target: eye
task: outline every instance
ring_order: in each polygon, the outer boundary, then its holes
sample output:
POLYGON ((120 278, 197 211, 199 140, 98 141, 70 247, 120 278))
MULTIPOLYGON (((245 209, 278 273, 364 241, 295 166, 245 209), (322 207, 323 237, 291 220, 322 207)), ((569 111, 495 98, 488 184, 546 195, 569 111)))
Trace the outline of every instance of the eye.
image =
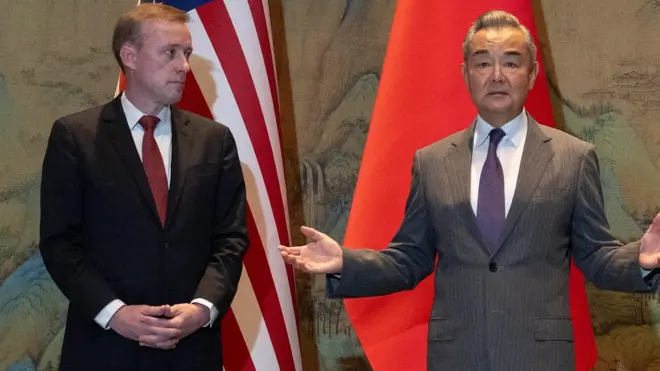
POLYGON ((485 68, 490 66, 490 63, 486 62, 479 62, 481 63, 477 63, 476 67, 479 68, 485 68))
POLYGON ((507 62, 505 65, 505 66, 510 68, 514 68, 518 66, 518 64, 513 62, 507 62))

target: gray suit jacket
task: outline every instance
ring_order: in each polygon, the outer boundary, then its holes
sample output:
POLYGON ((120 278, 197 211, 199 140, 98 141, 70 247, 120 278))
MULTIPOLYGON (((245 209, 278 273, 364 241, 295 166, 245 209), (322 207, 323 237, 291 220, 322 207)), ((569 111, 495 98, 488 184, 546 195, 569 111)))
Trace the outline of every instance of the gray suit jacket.
POLYGON ((470 171, 474 126, 417 151, 414 159, 412 182, 404 219, 398 232, 387 249, 382 251, 343 249, 344 262, 341 278, 328 276, 328 293, 330 297, 360 297, 381 295, 414 288, 421 280, 435 271, 435 292, 428 332, 428 370, 475 371, 545 370, 560 371, 574 370, 573 332, 569 309, 569 271, 571 254, 586 278, 600 288, 621 291, 646 291, 655 286, 657 279, 655 273, 643 279, 638 262, 639 242, 623 246, 611 234, 605 215, 597 158, 593 146, 558 130, 540 125, 529 116, 529 126, 514 198, 495 252, 490 253, 481 237, 470 201, 470 171))

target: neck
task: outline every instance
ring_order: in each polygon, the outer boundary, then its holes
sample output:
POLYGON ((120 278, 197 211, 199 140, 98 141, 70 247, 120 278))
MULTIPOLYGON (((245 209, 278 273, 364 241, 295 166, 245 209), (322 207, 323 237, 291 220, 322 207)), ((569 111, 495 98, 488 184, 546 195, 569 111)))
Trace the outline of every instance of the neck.
POLYGON ((138 109, 145 114, 150 115, 157 115, 165 106, 162 104, 154 102, 146 98, 146 94, 143 94, 136 89, 127 84, 124 94, 126 94, 127 99, 138 109))
POLYGON ((479 113, 483 120, 495 128, 499 128, 511 121, 517 117, 523 112, 520 110, 515 112, 499 113, 479 113))

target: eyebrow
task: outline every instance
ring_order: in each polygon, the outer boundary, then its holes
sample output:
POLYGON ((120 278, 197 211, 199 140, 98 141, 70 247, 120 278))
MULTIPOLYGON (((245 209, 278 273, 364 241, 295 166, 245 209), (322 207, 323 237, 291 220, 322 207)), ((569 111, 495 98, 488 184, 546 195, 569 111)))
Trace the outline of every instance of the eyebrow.
POLYGON ((518 56, 522 57, 523 56, 521 52, 517 51, 506 51, 504 54, 507 56, 518 56))
MULTIPOLYGON (((523 56, 521 52, 517 51, 507 51, 503 53, 506 56, 517 56, 521 57, 523 56)), ((485 55, 489 54, 489 51, 485 49, 480 49, 473 52, 472 55, 485 55)))
POLYGON ((164 49, 171 48, 177 48, 188 49, 192 49, 192 47, 187 45, 179 44, 175 43, 171 43, 164 46, 163 47, 164 49))

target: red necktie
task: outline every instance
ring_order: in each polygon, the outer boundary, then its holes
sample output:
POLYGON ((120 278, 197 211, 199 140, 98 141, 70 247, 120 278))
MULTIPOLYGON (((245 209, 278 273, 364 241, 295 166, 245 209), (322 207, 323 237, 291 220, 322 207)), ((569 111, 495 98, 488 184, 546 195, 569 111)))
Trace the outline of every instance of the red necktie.
POLYGON ((167 209, 168 187, 166 174, 163 159, 154 137, 154 131, 160 120, 157 116, 145 115, 139 120, 139 124, 143 127, 145 131, 142 143, 142 160, 143 164, 162 225, 165 226, 165 221, 167 209))

